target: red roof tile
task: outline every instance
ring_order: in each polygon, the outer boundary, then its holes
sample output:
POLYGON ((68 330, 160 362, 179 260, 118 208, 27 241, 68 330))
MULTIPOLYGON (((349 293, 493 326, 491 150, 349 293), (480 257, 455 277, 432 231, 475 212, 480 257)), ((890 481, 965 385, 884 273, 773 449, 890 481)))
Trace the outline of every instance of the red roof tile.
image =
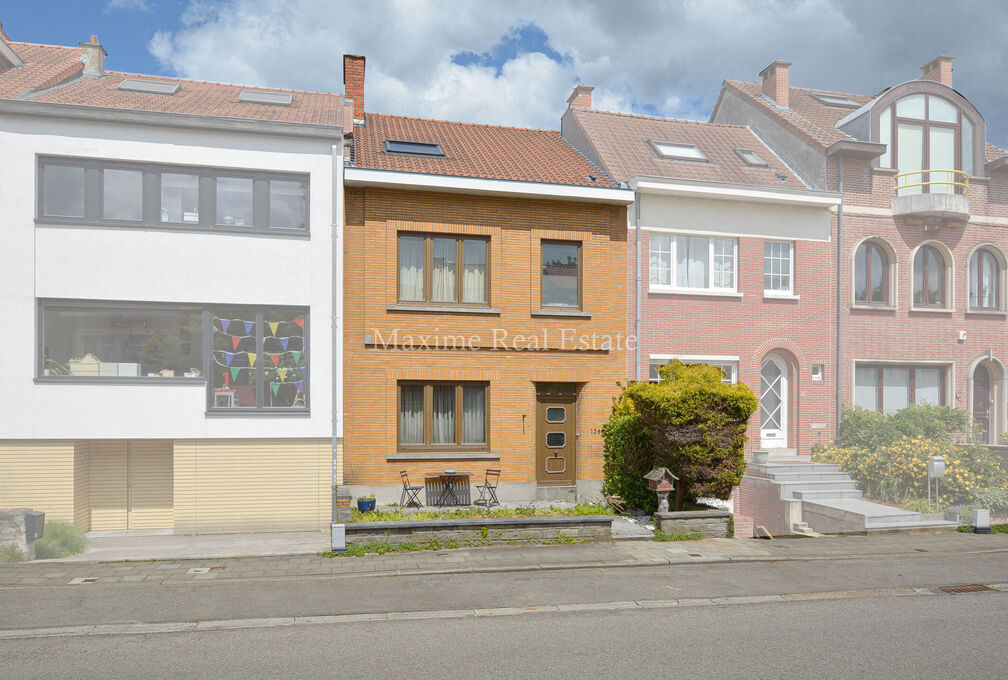
POLYGON ((80 58, 82 50, 78 47, 52 46, 13 42, 6 43, 25 64, 0 70, 0 98, 13 98, 23 94, 34 88, 51 87, 79 73, 84 68, 80 58))
POLYGON ((601 171, 560 138, 558 131, 516 128, 368 113, 365 125, 355 125, 354 132, 355 161, 356 167, 419 173, 588 186, 614 187, 601 171), (439 144, 444 152, 444 157, 435 157, 385 152, 385 140, 406 141, 439 144), (588 178, 591 174, 597 178, 597 183, 588 178))
POLYGON ((571 113, 593 147, 604 168, 614 179, 624 181, 640 175, 777 187, 808 188, 747 126, 689 121, 576 108, 571 113), (708 162, 664 159, 659 156, 651 141, 693 144, 708 157, 708 162), (767 163, 766 167, 748 166, 734 149, 750 149, 767 163))

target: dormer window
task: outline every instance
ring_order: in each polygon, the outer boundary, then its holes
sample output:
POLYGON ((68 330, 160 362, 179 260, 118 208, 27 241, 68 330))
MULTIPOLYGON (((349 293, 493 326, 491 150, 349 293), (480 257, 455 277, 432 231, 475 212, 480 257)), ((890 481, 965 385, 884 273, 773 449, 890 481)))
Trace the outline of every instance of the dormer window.
POLYGON ((434 143, 430 143, 396 140, 385 140, 385 152, 437 157, 444 157, 444 153, 440 145, 434 143))
POLYGON ((742 160, 747 166, 758 167, 766 167, 767 163, 757 154, 753 150, 737 148, 733 150, 742 160))
POLYGON ((811 92, 811 96, 820 102, 829 106, 857 108, 861 105, 845 96, 829 93, 811 92))
POLYGON ((695 144, 655 141, 650 142, 661 158, 676 160, 681 160, 705 162, 709 159, 695 144))

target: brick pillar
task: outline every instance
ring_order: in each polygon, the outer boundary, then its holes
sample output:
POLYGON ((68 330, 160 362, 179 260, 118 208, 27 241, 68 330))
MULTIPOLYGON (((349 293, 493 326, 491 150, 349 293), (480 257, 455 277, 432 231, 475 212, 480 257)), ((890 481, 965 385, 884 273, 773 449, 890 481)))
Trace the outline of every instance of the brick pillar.
POLYGON ((771 99, 781 108, 789 108, 789 67, 792 62, 777 60, 766 67, 760 73, 762 80, 762 91, 764 95, 771 99))
POLYGON ((343 55, 343 77, 345 89, 345 96, 353 101, 353 119, 359 121, 364 121, 364 88, 365 66, 365 57, 358 55, 343 55))

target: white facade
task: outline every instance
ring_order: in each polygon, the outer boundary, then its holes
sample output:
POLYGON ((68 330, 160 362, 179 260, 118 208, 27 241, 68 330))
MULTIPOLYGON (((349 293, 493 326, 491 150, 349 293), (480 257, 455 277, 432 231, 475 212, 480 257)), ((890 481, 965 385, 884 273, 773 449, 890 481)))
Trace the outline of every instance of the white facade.
POLYGON ((342 293, 333 296, 341 264, 342 184, 341 130, 333 128, 332 137, 290 134, 271 134, 267 132, 207 130, 105 121, 0 114, 0 227, 4 235, 0 261, 0 317, 5 323, 0 347, 7 366, 0 374, 0 439, 189 438, 342 437, 341 407, 333 408, 333 393, 341 382, 341 336, 333 323, 342 313, 342 293), (309 414, 208 414, 206 382, 48 382, 37 379, 39 347, 36 300, 43 299, 232 305, 282 305, 308 308, 309 414), (52 224, 36 219, 38 157, 42 155, 307 174, 309 178, 309 235, 238 234, 149 228, 52 224), (240 262, 242 266, 220 267, 222 262, 240 262))

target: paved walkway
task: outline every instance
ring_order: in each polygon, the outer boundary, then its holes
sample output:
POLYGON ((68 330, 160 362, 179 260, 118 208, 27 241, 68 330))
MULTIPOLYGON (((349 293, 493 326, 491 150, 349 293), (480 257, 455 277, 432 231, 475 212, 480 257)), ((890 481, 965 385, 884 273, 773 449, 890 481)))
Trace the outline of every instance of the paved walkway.
POLYGON ((698 563, 772 562, 793 560, 856 559, 889 555, 912 557, 925 553, 1008 552, 1008 535, 981 536, 955 533, 806 539, 756 540, 710 539, 699 541, 665 543, 636 541, 573 545, 523 546, 502 546, 326 559, 313 554, 257 557, 232 557, 114 562, 46 561, 0 565, 0 587, 88 587, 95 584, 170 583, 315 576, 405 575, 659 566, 698 563))

